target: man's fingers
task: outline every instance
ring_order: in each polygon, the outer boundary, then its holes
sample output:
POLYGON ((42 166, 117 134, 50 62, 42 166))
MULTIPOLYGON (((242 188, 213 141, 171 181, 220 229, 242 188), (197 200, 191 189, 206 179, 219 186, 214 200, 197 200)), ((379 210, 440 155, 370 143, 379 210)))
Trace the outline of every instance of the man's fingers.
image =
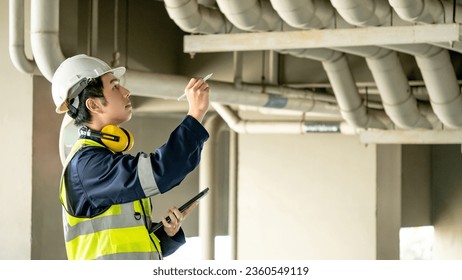
POLYGON ((193 204, 183 211, 183 219, 187 217, 192 211, 199 203, 199 201, 194 202, 193 204))

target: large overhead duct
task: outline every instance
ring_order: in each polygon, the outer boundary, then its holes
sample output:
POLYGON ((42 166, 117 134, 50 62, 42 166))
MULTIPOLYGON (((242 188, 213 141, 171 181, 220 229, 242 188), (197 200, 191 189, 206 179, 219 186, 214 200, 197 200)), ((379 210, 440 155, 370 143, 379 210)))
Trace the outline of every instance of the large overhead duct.
MULTIPOLYGON (((55 0, 48 1, 42 0, 35 0, 32 6, 32 48, 40 70, 45 77, 51 81, 54 72, 60 64, 65 58, 62 53, 59 41, 59 1, 55 0)), ((240 104, 273 108, 282 108, 292 110, 300 110, 308 112, 312 111, 318 113, 329 115, 337 115, 335 106, 328 102, 318 101, 308 98, 288 98, 277 96, 273 94, 248 94, 252 87, 244 85, 240 90, 234 88, 230 83, 212 82, 217 93, 212 96, 213 101, 228 104, 240 104)), ((183 90, 182 85, 188 84, 189 78, 179 76, 158 74, 128 70, 125 76, 125 84, 130 88, 134 95, 175 99, 180 95, 183 90), (151 88, 158 88, 159 96, 152 92, 151 88)), ((14 9, 15 12, 21 8, 14 9)), ((223 21, 224 26, 227 24, 223 21)))
POLYGON ((183 31, 193 33, 208 33, 206 34, 225 33, 242 32, 233 25, 223 16, 219 10, 208 8, 198 4, 196 0, 182 0, 168 1, 164 1, 166 10, 169 15, 174 21, 183 31))
MULTIPOLYGON (((31 27, 32 31, 31 38, 32 51, 37 63, 38 68, 45 78, 51 81, 55 71, 65 58, 60 47, 59 32, 59 0, 32 0, 31 13, 32 22, 31 27)), ((331 117, 338 117, 338 108, 331 102, 309 98, 290 98, 273 94, 250 93, 255 87, 245 85, 240 89, 236 89, 232 84, 210 81, 216 92, 211 97, 211 101, 227 104, 241 104, 260 107, 275 108, 303 111, 309 113, 313 113, 331 117)), ((185 88, 181 85, 186 85, 189 81, 188 77, 143 72, 128 70, 124 78, 127 87, 131 89, 133 95, 174 99, 180 95, 185 88), (156 92, 152 92, 152 88, 158 88, 156 92)), ((30 71, 30 61, 26 61, 22 55, 24 51, 22 38, 19 32, 23 32, 23 25, 9 31, 15 33, 11 35, 16 54, 20 46, 21 58, 25 66, 21 66, 26 72, 30 71)), ((10 11, 10 17, 16 22, 21 22, 20 12, 23 8, 21 0, 18 0, 10 11)), ((60 145, 60 151, 61 159, 65 158, 67 151, 67 144, 70 140, 61 134, 60 145)), ((64 118, 61 130, 63 135, 68 130, 72 134, 72 129, 66 129, 72 123, 64 118)), ((18 59, 14 55, 11 60, 18 59)))
MULTIPOLYGON (((313 49, 305 50, 279 50, 279 52, 320 61, 326 71, 339 105, 343 117, 349 124, 357 128, 386 128, 384 124, 368 113, 359 95, 345 55, 336 51, 324 49, 313 49)), ((241 29, 254 32, 263 31, 276 31, 293 30, 293 28, 285 27, 287 25, 272 8, 268 1, 249 0, 216 0, 220 9, 230 22, 241 29)))
MULTIPOLYGON (((432 125, 419 111, 417 107, 417 102, 412 94, 405 74, 396 53, 390 50, 372 46, 367 47, 351 47, 337 48, 337 50, 364 57, 371 71, 382 98, 386 113, 390 118, 398 127, 407 129, 418 128, 432 129, 432 125)), ((312 28, 326 28, 334 25, 336 20, 335 15, 335 11, 332 6, 328 2, 320 0, 271 0, 272 5, 281 17, 290 25, 295 27, 312 28), (314 23, 313 27, 310 22, 314 23)), ((367 9, 358 15, 359 19, 359 23, 372 21, 374 23, 382 23, 390 10, 388 5, 388 10, 381 4, 378 17, 373 10, 367 9)), ((353 9, 360 2, 354 4, 342 1, 338 1, 347 7, 344 9, 353 9)))
MULTIPOLYGON (((415 56, 418 65, 428 90, 434 111, 443 124, 451 128, 458 128, 462 127, 462 98, 456 76, 447 50, 434 46, 422 44, 408 45, 390 45, 383 46, 415 56)), ((381 22, 386 23, 386 18, 379 20, 375 20, 375 18, 385 17, 386 5, 387 1, 381 0, 364 0, 360 1, 350 0, 331 0, 332 4, 343 18, 352 24, 363 26, 376 25, 381 22), (372 11, 376 16, 370 16, 372 11), (363 18, 362 15, 370 15, 363 18)), ((430 14, 430 9, 422 9, 423 5, 417 5, 407 6, 408 1, 404 0, 400 6, 399 12, 403 13, 405 9, 413 9, 406 14, 413 14, 415 18, 426 19, 434 18, 434 16, 424 16, 418 14, 426 12, 430 14)))
MULTIPOLYGON (((429 126, 417 112, 415 102, 409 93, 390 96, 385 92, 401 92, 406 85, 396 55, 388 50, 395 50, 414 55, 423 76, 433 111, 446 127, 460 128, 462 120, 461 111, 462 99, 457 79, 447 50, 430 45, 422 44, 396 45, 386 44, 376 47, 357 47, 329 49, 318 49, 280 50, 281 52, 322 62, 334 92, 343 117, 353 127, 387 127, 388 115, 397 126, 405 129, 429 126), (342 52, 358 55, 365 57, 372 72, 384 104, 386 115, 380 115, 375 112, 367 112, 358 91, 347 62, 342 52)), ((274 1, 273 3, 298 5, 296 9, 277 14, 266 1, 246 1, 245 11, 233 10, 231 17, 249 32, 258 32, 257 27, 267 30, 291 30, 281 19, 292 23, 293 28, 333 28, 340 18, 331 19, 335 13, 327 1, 316 0, 308 1, 274 1), (251 14, 253 19, 246 19, 251 14)), ((31 4, 31 37, 32 55, 41 74, 50 81, 59 64, 65 59, 59 45, 59 0, 33 0, 31 4)), ((283 90, 274 94, 262 95, 249 85, 244 84, 244 88, 237 88, 230 84, 210 81, 216 90, 230 93, 233 97, 226 96, 215 93, 212 101, 225 104, 254 104, 255 106, 296 110, 310 110, 314 113, 324 113, 330 116, 338 116, 336 105, 330 101, 306 98, 310 94, 297 98, 287 95, 283 90)), ((446 1, 403 1, 395 0, 391 2, 399 16, 408 21, 422 23, 436 23, 447 22, 452 15, 447 12, 452 10, 452 4, 446 1)), ((179 10, 172 12, 182 15, 184 24, 190 24, 189 18, 194 18, 197 26, 198 18, 213 17, 213 20, 202 20, 198 27, 189 31, 201 33, 203 29, 210 33, 231 32, 240 32, 215 6, 209 10, 192 0, 191 1, 175 1, 181 5, 171 6, 179 9, 189 7, 191 13, 179 10)), ((24 52, 24 0, 11 0, 10 9, 10 37, 10 56, 18 70, 28 73, 35 67, 34 60, 27 58, 24 52)), ((351 20, 351 24, 368 25, 391 23, 385 15, 387 10, 384 1, 346 1, 341 1, 343 14, 351 20)), ((184 90, 173 88, 156 96, 147 88, 152 88, 152 84, 163 84, 166 76, 127 70, 126 84, 136 84, 132 94, 144 96, 174 99, 184 90)), ((427 117, 433 118, 432 112, 423 112, 420 105, 419 110, 427 117)), ((232 1, 233 9, 239 9, 238 1, 232 1)), ((166 75, 174 80, 179 77, 166 75)), ((456 11, 460 11, 460 6, 456 5, 456 11)), ((434 126, 435 119, 431 119, 434 126)))
MULTIPOLYGON (((430 99, 433 108, 438 117, 449 127, 458 128, 462 127, 462 97, 455 73, 447 50, 431 48, 416 58, 427 86, 430 99), (440 75, 431 75, 436 72, 440 75)), ((443 1, 427 0, 408 0, 404 1, 398 0, 389 0, 390 4, 398 15, 404 20, 416 23, 424 23, 428 24, 437 23, 441 23, 448 19, 449 15, 446 15, 446 11, 455 8, 455 13, 460 16, 462 12, 462 7, 458 5, 453 6, 453 3, 443 1)))
MULTIPOLYGON (((394 11, 398 14, 400 18, 410 22, 433 23, 445 23, 445 16, 444 5, 453 5, 447 2, 427 0, 388 0, 389 4, 393 7, 394 11)), ((452 11, 452 6, 448 8, 452 11)))
MULTIPOLYGON (((210 27, 206 24, 202 25, 203 29, 199 29, 199 24, 195 23, 195 19, 199 16, 205 16, 201 19, 205 22, 211 22, 210 15, 217 17, 214 10, 210 12, 203 12, 209 8, 204 7, 200 8, 195 0, 164 0, 165 4, 170 17, 183 30, 187 32, 193 31, 206 34, 213 34, 220 30, 224 30, 223 26, 227 26, 230 20, 234 26, 247 31, 267 30, 292 29, 286 26, 272 9, 267 2, 262 2, 261 7, 259 1, 217 1, 218 5, 228 20, 220 21, 221 26, 210 27), (191 19, 191 23, 185 23, 187 19, 191 19), (194 11, 196 15, 192 14, 194 11)), ((341 92, 346 91, 350 93, 345 95, 352 97, 340 99, 339 104, 340 109, 343 116, 357 127, 363 128, 365 127, 386 128, 381 122, 368 115, 362 101, 358 95, 354 81, 345 58, 342 54, 331 50, 319 49, 301 50, 280 51, 283 53, 289 53, 296 56, 315 59, 323 62, 324 66, 333 71, 328 71, 328 76, 333 83, 334 91, 341 92)))
MULTIPOLYGON (((440 0, 436 1, 432 0, 427 1, 417 0, 402 1, 400 0, 388 0, 389 4, 392 6, 394 11, 398 14, 400 18, 406 21, 416 23, 439 24, 456 22, 457 23, 462 23, 462 6, 458 4, 456 0, 440 0)), ((450 50, 462 53, 462 42, 440 42, 431 44, 450 50)))
POLYGON ((380 26, 384 25, 389 22, 391 18, 390 11, 391 10, 387 0, 330 0, 332 4, 338 12, 345 20, 351 24, 359 26, 380 26))

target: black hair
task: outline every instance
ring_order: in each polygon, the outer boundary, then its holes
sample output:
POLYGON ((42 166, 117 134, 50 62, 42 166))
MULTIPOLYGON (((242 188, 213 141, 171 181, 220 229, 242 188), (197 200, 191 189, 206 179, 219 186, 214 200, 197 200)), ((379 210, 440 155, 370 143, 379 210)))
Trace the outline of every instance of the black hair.
POLYGON ((79 103, 77 109, 71 105, 75 99, 69 101, 68 109, 67 113, 74 119, 74 125, 79 126, 88 124, 92 119, 90 112, 86 106, 86 100, 89 98, 103 98, 103 104, 105 104, 106 100, 103 93, 103 83, 101 77, 96 77, 98 78, 90 79, 88 84, 78 96, 79 98, 79 103))

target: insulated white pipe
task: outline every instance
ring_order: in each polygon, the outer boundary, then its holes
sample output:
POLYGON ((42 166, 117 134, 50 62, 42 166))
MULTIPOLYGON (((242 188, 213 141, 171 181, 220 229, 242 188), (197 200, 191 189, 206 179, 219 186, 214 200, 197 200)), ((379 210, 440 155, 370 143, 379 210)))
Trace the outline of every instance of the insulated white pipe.
POLYGON ((429 93, 431 105, 441 122, 451 128, 462 128, 462 96, 455 72, 448 51, 444 49, 440 49, 441 51, 437 54, 431 57, 422 57, 416 56, 416 60, 419 67, 429 93))
POLYGON ((273 7, 284 21, 284 22, 296 28, 303 29, 319 28, 318 29, 326 28, 333 25, 335 14, 334 10, 328 1, 322 0, 284 0, 280 1, 270 0, 273 7))
MULTIPOLYGON (((341 109, 341 113, 345 120, 353 126, 360 128, 386 128, 384 124, 367 113, 362 101, 357 92, 356 86, 344 55, 335 51, 323 49, 310 49, 308 50, 279 50, 279 52, 301 57, 313 59, 322 62, 333 88, 341 109)), ((242 29, 248 31, 267 31, 282 30, 278 27, 287 25, 271 7, 268 1, 249 0, 216 0, 220 9, 230 22, 242 29)), ((283 30, 289 28, 281 28, 283 30)))
POLYGON ((430 129, 434 128, 431 124, 421 113, 418 108, 416 99, 411 92, 409 84, 400 61, 396 52, 390 51, 381 59, 365 58, 379 90, 386 113, 390 118, 398 127, 408 129, 421 128, 430 129))
MULTIPOLYGON (((420 112, 417 107, 417 103, 410 91, 405 74, 396 54, 392 51, 373 46, 359 47, 336 48, 336 50, 360 56, 365 58, 371 71, 381 95, 386 113, 396 125, 401 128, 425 128, 429 129, 433 127, 420 112)), ((334 25, 335 21, 335 10, 328 2, 319 0, 271 0, 272 5, 280 16, 290 25, 295 27, 312 28, 324 28, 334 25), (310 22, 323 23, 322 25, 311 25, 310 22)), ((380 19, 376 16, 372 16, 370 11, 365 14, 369 14, 368 18, 374 19, 376 21, 380 19)))
MULTIPOLYGON (((432 106, 436 114, 444 124, 452 128, 462 128, 462 96, 455 72, 447 50, 442 49, 435 47, 424 49, 422 46, 417 54, 416 60, 426 83, 432 106)), ((441 23, 445 21, 445 9, 453 10, 451 4, 447 2, 428 0, 408 0, 404 1, 400 0, 389 0, 390 4, 398 15, 403 19, 410 22, 431 24, 436 23, 441 23)), ((456 13, 462 13, 462 7, 456 4, 456 13)), ((410 52, 417 52, 413 48, 410 52)))
POLYGON ((238 172, 238 137, 237 133, 231 130, 229 134, 229 189, 228 193, 229 197, 228 214, 228 233, 230 237, 231 241, 231 260, 237 260, 238 256, 237 248, 238 242, 237 234, 238 214, 238 188, 237 184, 238 172))
MULTIPOLYGON (((400 18, 410 22, 437 23, 444 23, 445 19, 444 14, 444 5, 441 0, 436 1, 428 0, 407 0, 403 1, 399 0, 388 0, 389 4, 393 7, 394 11, 398 14, 400 18)), ((451 5, 453 4, 445 3, 451 5)), ((452 7, 449 8, 452 10, 452 7)))
MULTIPOLYGON (((320 100, 316 100, 316 94, 304 91, 280 88, 281 93, 301 94, 310 94, 306 98, 298 97, 289 98, 282 95, 263 93, 261 87, 242 85, 241 89, 237 89, 232 83, 228 83, 209 80, 208 83, 211 89, 210 100, 216 102, 227 104, 246 105, 259 107, 283 109, 320 114, 336 117, 338 116, 338 108, 330 102, 320 100)), ((132 70, 128 70, 124 76, 122 82, 126 87, 130 89, 133 95, 173 99, 177 99, 184 91, 184 87, 189 81, 189 77, 144 72, 132 70)), ((275 91, 277 88, 270 88, 275 91)))
POLYGON ((303 134, 312 132, 325 133, 333 133, 356 134, 356 129, 345 123, 340 122, 328 123, 318 123, 314 124, 305 120, 283 121, 254 121, 244 120, 239 117, 237 113, 232 110, 229 106, 213 102, 211 104, 214 109, 223 119, 232 130, 239 134, 303 134))
MULTIPOLYGON (((54 71, 65 58, 59 45, 59 0, 34 0, 32 3, 32 46, 39 68, 45 77, 51 81, 54 71)), ((308 99, 290 99, 267 94, 247 94, 244 87, 244 91, 236 90, 232 85, 224 83, 216 83, 216 92, 210 99, 228 104, 240 104, 273 108, 282 108, 291 110, 312 111, 317 113, 338 115, 331 104, 321 102, 308 99)), ((127 85, 135 95, 166 98, 177 98, 183 90, 183 86, 189 82, 189 78, 128 70, 124 78, 125 78, 127 85), (154 86, 160 94, 156 95, 150 90, 154 86)), ((212 80, 208 83, 214 83, 212 80)))
MULTIPOLYGON (((410 0, 406 1, 396 0, 389 0, 389 4, 393 7, 394 10, 399 16, 403 20, 415 23, 425 23, 429 24, 438 23, 452 23, 454 21, 461 24, 462 18, 462 6, 458 4, 454 7, 454 2, 451 0, 430 0, 426 1, 420 0, 410 0)), ((462 52, 461 44, 457 42, 455 43, 451 42, 443 43, 434 43, 432 44, 446 49, 462 52)))
POLYGON ((166 10, 170 17, 176 24, 179 27, 184 31, 192 33, 206 33, 208 34, 242 32, 228 21, 226 19, 217 9, 208 8, 198 4, 196 0, 164 0, 166 10))
POLYGON ((382 99, 384 108, 387 114, 394 123, 400 128, 411 129, 419 128, 432 129, 433 127, 429 121, 420 112, 417 106, 417 101, 411 92, 408 80, 396 52, 383 48, 372 46, 366 47, 338 48, 341 50, 353 54, 364 57, 372 74, 382 99))
MULTIPOLYGON (((422 44, 414 45, 390 45, 385 47, 409 54, 414 55, 425 82, 433 109, 442 123, 451 128, 462 128, 462 97, 456 74, 447 50, 434 46, 422 44)), ((434 23, 443 21, 444 8, 442 2, 437 0, 389 0, 390 3, 397 14, 404 19, 416 22, 434 23)), ((457 5, 458 10, 461 10, 460 5, 457 5)))
POLYGON ((202 251, 202 258, 205 260, 213 260, 215 257, 215 220, 216 196, 215 191, 217 184, 216 176, 217 166, 215 159, 219 135, 222 129, 224 129, 223 122, 221 118, 215 114, 205 120, 204 126, 210 134, 210 137, 202 152, 201 161, 199 168, 199 185, 201 190, 209 186, 210 190, 210 194, 199 203, 199 235, 201 239, 202 251))
POLYGON ((217 4, 222 12, 234 25, 243 30, 253 30, 277 31, 293 29, 280 20, 279 20, 268 1, 252 0, 217 0, 217 4))
MULTIPOLYGON (((415 56, 418 65, 422 73, 423 78, 428 88, 429 93, 435 113, 446 126, 453 128, 458 128, 462 126, 462 110, 453 111, 458 107, 462 106, 462 99, 458 85, 454 69, 450 61, 448 51, 438 47, 422 44, 416 44, 414 45, 388 45, 384 47, 398 51, 407 53, 415 56)), ((374 21, 363 20, 362 13, 367 13, 366 11, 373 11, 377 17, 387 17, 382 8, 386 1, 382 0, 341 0, 343 1, 333 0, 332 2, 339 12, 346 20, 352 24, 361 25, 373 25, 374 21), (362 6, 357 4, 362 2, 362 6)), ((385 22, 385 18, 378 22, 385 22)), ((403 0, 404 4, 408 0, 403 0)), ((413 7, 408 8, 413 9, 413 7)))
POLYGON ((390 19, 390 15, 391 10, 387 0, 330 0, 332 4, 338 12, 345 20, 351 24, 359 26, 378 26, 386 24, 390 19))
POLYGON ((215 111, 219 114, 232 130, 240 134, 264 134, 268 133, 281 134, 304 134, 302 121, 289 122, 289 121, 280 122, 270 121, 266 122, 260 121, 244 121, 228 106, 217 103, 212 102, 211 104, 215 111))
POLYGON ((55 71, 65 59, 60 46, 59 35, 59 0, 35 0, 31 2, 31 43, 33 55, 40 71, 47 80, 51 81, 55 71))
POLYGON ((38 70, 33 60, 28 59, 25 53, 24 32, 24 0, 9 0, 9 50, 10 58, 14 66, 20 71, 24 73, 31 74, 37 74, 38 70))

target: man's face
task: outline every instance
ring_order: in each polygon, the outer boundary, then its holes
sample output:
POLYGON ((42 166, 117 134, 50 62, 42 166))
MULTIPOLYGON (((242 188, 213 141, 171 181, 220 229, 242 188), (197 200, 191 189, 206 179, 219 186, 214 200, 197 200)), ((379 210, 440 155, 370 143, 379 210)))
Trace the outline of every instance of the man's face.
POLYGON ((118 125, 131 119, 132 113, 132 106, 129 98, 130 92, 125 88, 119 84, 120 81, 111 73, 107 73, 101 77, 103 84, 103 93, 106 100, 106 105, 103 107, 105 123, 110 124, 118 125))

